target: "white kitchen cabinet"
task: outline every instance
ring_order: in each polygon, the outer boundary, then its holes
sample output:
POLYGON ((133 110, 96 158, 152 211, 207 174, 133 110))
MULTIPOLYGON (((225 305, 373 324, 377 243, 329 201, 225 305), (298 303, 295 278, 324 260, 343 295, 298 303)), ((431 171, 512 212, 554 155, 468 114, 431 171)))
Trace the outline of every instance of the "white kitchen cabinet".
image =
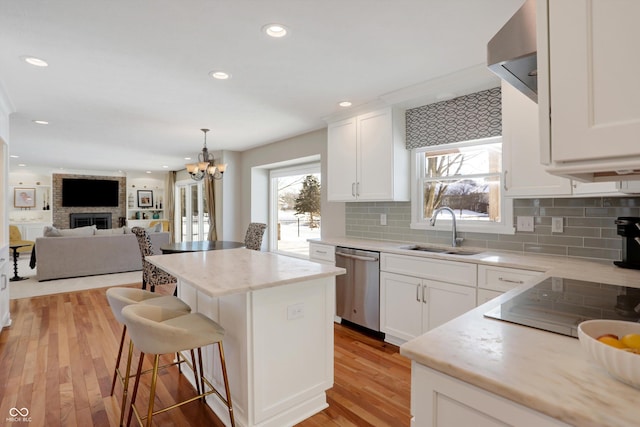
POLYGON ((382 109, 337 122, 328 124, 328 163, 327 184, 329 201, 409 201, 409 152, 405 146, 405 137, 404 114, 390 107, 382 109))
POLYGON ((386 341, 397 345, 414 338, 476 307, 476 265, 472 264, 382 253, 381 258, 380 291, 380 325, 386 341))
POLYGON ((531 278, 544 274, 544 272, 520 269, 493 266, 483 265, 478 265, 478 281, 477 305, 480 305, 500 295, 525 283, 531 278))
POLYGON ((486 427, 498 427, 511 426, 526 427, 569 426, 567 424, 502 397, 412 361, 411 398, 412 427, 456 427, 463 426, 486 427))
POLYGON ((335 265, 335 248, 333 245, 319 244, 321 243, 309 242, 309 260, 330 265, 335 265))
POLYGON ((617 172, 637 171, 636 178, 640 172, 640 145, 637 138, 640 133, 640 105, 637 101, 640 90, 640 81, 636 76, 640 58, 632 53, 637 50, 637 42, 640 38, 640 26, 636 25, 640 17, 640 2, 632 0, 578 0, 574 1, 547 0, 538 2, 538 73, 542 161, 550 163, 549 172, 585 181, 619 181, 621 176, 617 172))
POLYGON ((571 181, 567 178, 555 176, 547 172, 540 161, 540 143, 538 125, 538 108, 536 103, 509 84, 502 81, 502 128, 504 183, 504 194, 508 197, 530 197, 571 195, 571 181))

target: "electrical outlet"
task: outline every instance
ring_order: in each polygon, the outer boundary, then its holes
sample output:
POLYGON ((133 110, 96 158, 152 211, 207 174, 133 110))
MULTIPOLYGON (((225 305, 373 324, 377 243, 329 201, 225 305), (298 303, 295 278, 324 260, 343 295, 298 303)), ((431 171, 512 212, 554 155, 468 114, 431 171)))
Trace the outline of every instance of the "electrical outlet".
POLYGON ((552 225, 551 229, 552 233, 563 233, 563 218, 561 217, 552 217, 552 225))
POLYGON ((300 318, 304 317, 304 303, 296 303, 298 304, 294 304, 287 307, 287 320, 291 320, 300 318))
POLYGON ((518 216, 517 219, 517 231, 533 232, 534 230, 534 218, 531 216, 518 216))
POLYGON ((557 292, 562 292, 563 290, 563 278, 557 277, 552 277, 552 291, 557 292))
POLYGON ((383 226, 387 225, 387 215, 383 213, 381 213, 380 216, 380 225, 384 225, 383 226))

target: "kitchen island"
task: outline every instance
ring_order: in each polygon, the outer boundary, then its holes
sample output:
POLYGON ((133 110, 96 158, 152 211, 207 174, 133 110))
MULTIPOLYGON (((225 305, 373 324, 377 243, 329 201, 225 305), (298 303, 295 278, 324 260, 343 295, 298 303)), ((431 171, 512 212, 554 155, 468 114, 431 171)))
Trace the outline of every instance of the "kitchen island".
MULTIPOLYGON (((219 323, 225 330, 224 345, 236 421, 238 426, 283 426, 294 425, 327 407, 325 391, 333 386, 333 326, 335 306, 335 275, 344 274, 344 269, 291 257, 241 248, 218 251, 185 253, 148 257, 149 262, 178 277, 178 296, 192 307, 193 312, 200 312, 219 323)), ((203 351, 205 376, 220 390, 224 390, 217 353, 212 345, 203 351)), ((228 411, 215 395, 209 395, 206 400, 222 421, 229 425, 228 411)), ((190 372, 182 371, 193 382, 190 372)))
MULTIPOLYGON (((577 339, 557 334, 484 317, 484 313, 532 285, 525 284, 401 346, 400 353, 412 360, 412 381, 411 406, 416 426, 449 426, 468 425, 499 426, 507 425, 524 426, 563 426, 622 427, 639 425, 640 415, 640 391, 614 379, 584 353, 577 339)), ((602 270, 608 271, 608 283, 638 288, 640 272, 606 267, 590 272, 554 269, 554 273, 578 279, 599 277, 605 279, 602 270)))

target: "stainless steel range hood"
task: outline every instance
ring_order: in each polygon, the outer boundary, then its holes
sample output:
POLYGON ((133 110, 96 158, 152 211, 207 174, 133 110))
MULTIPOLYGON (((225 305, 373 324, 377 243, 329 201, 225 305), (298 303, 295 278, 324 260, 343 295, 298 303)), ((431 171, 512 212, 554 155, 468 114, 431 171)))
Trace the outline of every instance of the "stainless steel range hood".
POLYGON ((537 56, 536 33, 536 0, 527 0, 515 14, 489 42, 487 46, 487 62, 489 69, 533 100, 537 103, 537 56))

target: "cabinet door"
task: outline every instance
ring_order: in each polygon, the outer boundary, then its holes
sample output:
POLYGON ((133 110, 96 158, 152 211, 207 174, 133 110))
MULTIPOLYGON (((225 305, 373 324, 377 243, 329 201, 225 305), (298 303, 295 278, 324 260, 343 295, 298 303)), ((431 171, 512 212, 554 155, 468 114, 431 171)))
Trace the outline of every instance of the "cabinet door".
POLYGON ((555 176, 546 172, 540 160, 540 144, 538 124, 538 107, 536 103, 507 83, 502 82, 502 112, 504 185, 505 195, 509 197, 530 196, 571 195, 571 183, 569 179, 555 176))
POLYGON ((411 376, 411 411, 415 419, 411 426, 430 427, 457 427, 461 426, 490 427, 517 426, 522 427, 557 427, 569 425, 497 395, 456 379, 412 361, 411 376))
POLYGON ((356 190, 357 139, 356 130, 356 117, 330 124, 328 128, 327 154, 328 158, 327 169, 327 196, 329 201, 354 201, 356 190))
POLYGON ((358 116, 358 164, 357 195, 358 199, 363 201, 372 200, 393 200, 393 125, 391 107, 381 110, 358 116))
POLYGON ((425 332, 447 322, 464 313, 476 307, 476 288, 428 280, 422 281, 427 288, 427 294, 425 298, 427 301, 428 312, 423 315, 423 330, 425 332))
POLYGON ((549 1, 549 46, 551 129, 551 153, 553 162, 562 161, 589 160, 634 156, 640 156, 640 145, 637 140, 640 133, 640 105, 638 98, 640 87, 637 71, 640 66, 640 57, 635 54, 640 36, 638 21, 640 14, 640 2, 631 0, 609 0, 605 1, 577 0, 573 1, 549 1))
POLYGON ((424 304, 422 300, 422 280, 418 278, 389 273, 380 272, 380 291, 381 295, 380 302, 380 318, 381 330, 387 334, 402 340, 410 340, 422 334, 422 313, 424 304))

